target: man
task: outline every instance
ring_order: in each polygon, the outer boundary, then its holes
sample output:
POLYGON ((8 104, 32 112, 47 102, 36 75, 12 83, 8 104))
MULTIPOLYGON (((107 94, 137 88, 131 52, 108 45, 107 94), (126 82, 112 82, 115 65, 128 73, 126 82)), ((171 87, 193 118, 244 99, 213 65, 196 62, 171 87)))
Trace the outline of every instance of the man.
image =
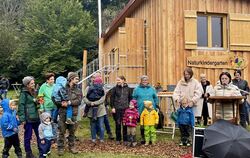
POLYGON ((68 75, 68 82, 66 86, 66 89, 68 93, 69 98, 69 102, 64 102, 66 101, 61 102, 61 106, 59 108, 59 120, 58 124, 59 128, 58 149, 58 154, 59 156, 63 156, 64 152, 64 144, 66 129, 68 129, 69 136, 68 137, 68 143, 69 151, 74 154, 77 154, 78 152, 75 148, 75 132, 76 128, 75 125, 67 124, 65 123, 66 119, 66 110, 69 103, 73 108, 73 114, 72 121, 76 122, 77 121, 78 107, 81 103, 82 97, 81 91, 77 86, 78 81, 79 83, 79 78, 77 73, 73 72, 70 72, 68 75))
POLYGON ((246 99, 248 94, 249 93, 245 93, 248 92, 249 92, 249 88, 248 83, 247 81, 242 79, 241 76, 241 72, 240 70, 236 70, 234 73, 234 77, 235 77, 232 81, 233 84, 237 86, 240 90, 243 90, 241 93, 241 95, 246 97, 244 100, 243 106, 242 104, 240 107, 240 123, 242 127, 246 128, 246 121, 247 121, 249 125, 249 118, 246 105, 246 99), (243 91, 244 91, 246 91, 244 93, 243 91))

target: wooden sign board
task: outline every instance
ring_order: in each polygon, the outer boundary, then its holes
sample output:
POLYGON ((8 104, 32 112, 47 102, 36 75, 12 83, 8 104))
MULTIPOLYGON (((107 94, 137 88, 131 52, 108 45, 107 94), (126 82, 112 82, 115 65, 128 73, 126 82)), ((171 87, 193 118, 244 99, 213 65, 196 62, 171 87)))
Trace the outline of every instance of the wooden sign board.
POLYGON ((191 67, 208 68, 214 69, 217 68, 234 69, 244 69, 247 65, 247 61, 240 57, 231 55, 212 56, 203 55, 201 56, 195 56, 187 57, 187 66, 191 67))

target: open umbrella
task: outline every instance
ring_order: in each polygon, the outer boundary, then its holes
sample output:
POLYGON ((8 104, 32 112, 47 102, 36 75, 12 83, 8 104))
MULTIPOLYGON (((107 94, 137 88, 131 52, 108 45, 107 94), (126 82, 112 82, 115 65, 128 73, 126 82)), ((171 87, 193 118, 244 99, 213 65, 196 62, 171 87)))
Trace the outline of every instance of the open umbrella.
POLYGON ((250 133, 245 129, 240 126, 236 125, 224 120, 218 120, 212 125, 205 129, 204 134, 204 138, 203 145, 202 149, 206 155, 210 158, 250 158, 250 133))

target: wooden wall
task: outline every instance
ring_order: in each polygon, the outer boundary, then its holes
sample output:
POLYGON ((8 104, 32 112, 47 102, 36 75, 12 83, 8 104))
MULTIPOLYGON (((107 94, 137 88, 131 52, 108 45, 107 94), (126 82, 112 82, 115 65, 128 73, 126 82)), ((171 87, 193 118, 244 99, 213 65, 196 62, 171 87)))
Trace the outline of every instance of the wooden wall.
MULTIPOLYGON (((208 50, 184 50, 184 10, 195 10, 203 12, 220 13, 233 13, 250 14, 250 1, 244 0, 145 0, 132 14, 130 17, 133 18, 143 19, 147 21, 146 34, 146 45, 148 50, 147 53, 149 59, 147 72, 151 80, 152 84, 154 84, 158 81, 160 81, 166 89, 166 85, 172 84, 176 84, 182 76, 184 68, 186 67, 186 59, 188 56, 205 55, 216 56, 229 53, 229 50, 218 51, 208 50)), ((212 82, 213 86, 217 80, 220 73, 221 73, 222 69, 211 69, 193 68, 195 78, 199 79, 200 73, 207 73, 208 79, 212 82)), ((119 29, 111 36, 105 40, 104 48, 106 53, 111 48, 119 45, 117 40, 119 35, 119 29)), ((250 52, 233 52, 237 55, 246 59, 244 60, 250 61, 250 52)), ((244 70, 243 75, 244 79, 250 81, 250 70, 249 66, 244 70)), ((136 74, 126 74, 132 76, 133 81, 140 75, 141 71, 136 74)), ((142 43, 137 43, 137 49, 142 43)), ((233 74, 233 70, 229 70, 232 76, 233 74)), ((129 47, 131 46, 127 45, 125 46, 129 47)))

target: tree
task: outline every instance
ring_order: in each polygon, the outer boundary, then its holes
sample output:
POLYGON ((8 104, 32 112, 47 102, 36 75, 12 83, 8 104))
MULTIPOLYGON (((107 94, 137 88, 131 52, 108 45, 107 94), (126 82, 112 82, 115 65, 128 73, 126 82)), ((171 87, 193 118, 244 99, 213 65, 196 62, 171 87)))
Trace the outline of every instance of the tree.
POLYGON ((93 44, 95 40, 95 33, 94 22, 89 13, 83 10, 82 4, 75 0, 28 0, 26 6, 25 15, 22 21, 23 26, 22 41, 22 45, 19 50, 15 53, 14 58, 18 57, 19 61, 24 63, 30 75, 32 75, 41 80, 41 74, 48 72, 52 72, 59 74, 77 70, 81 67, 82 50, 87 47, 93 44))

